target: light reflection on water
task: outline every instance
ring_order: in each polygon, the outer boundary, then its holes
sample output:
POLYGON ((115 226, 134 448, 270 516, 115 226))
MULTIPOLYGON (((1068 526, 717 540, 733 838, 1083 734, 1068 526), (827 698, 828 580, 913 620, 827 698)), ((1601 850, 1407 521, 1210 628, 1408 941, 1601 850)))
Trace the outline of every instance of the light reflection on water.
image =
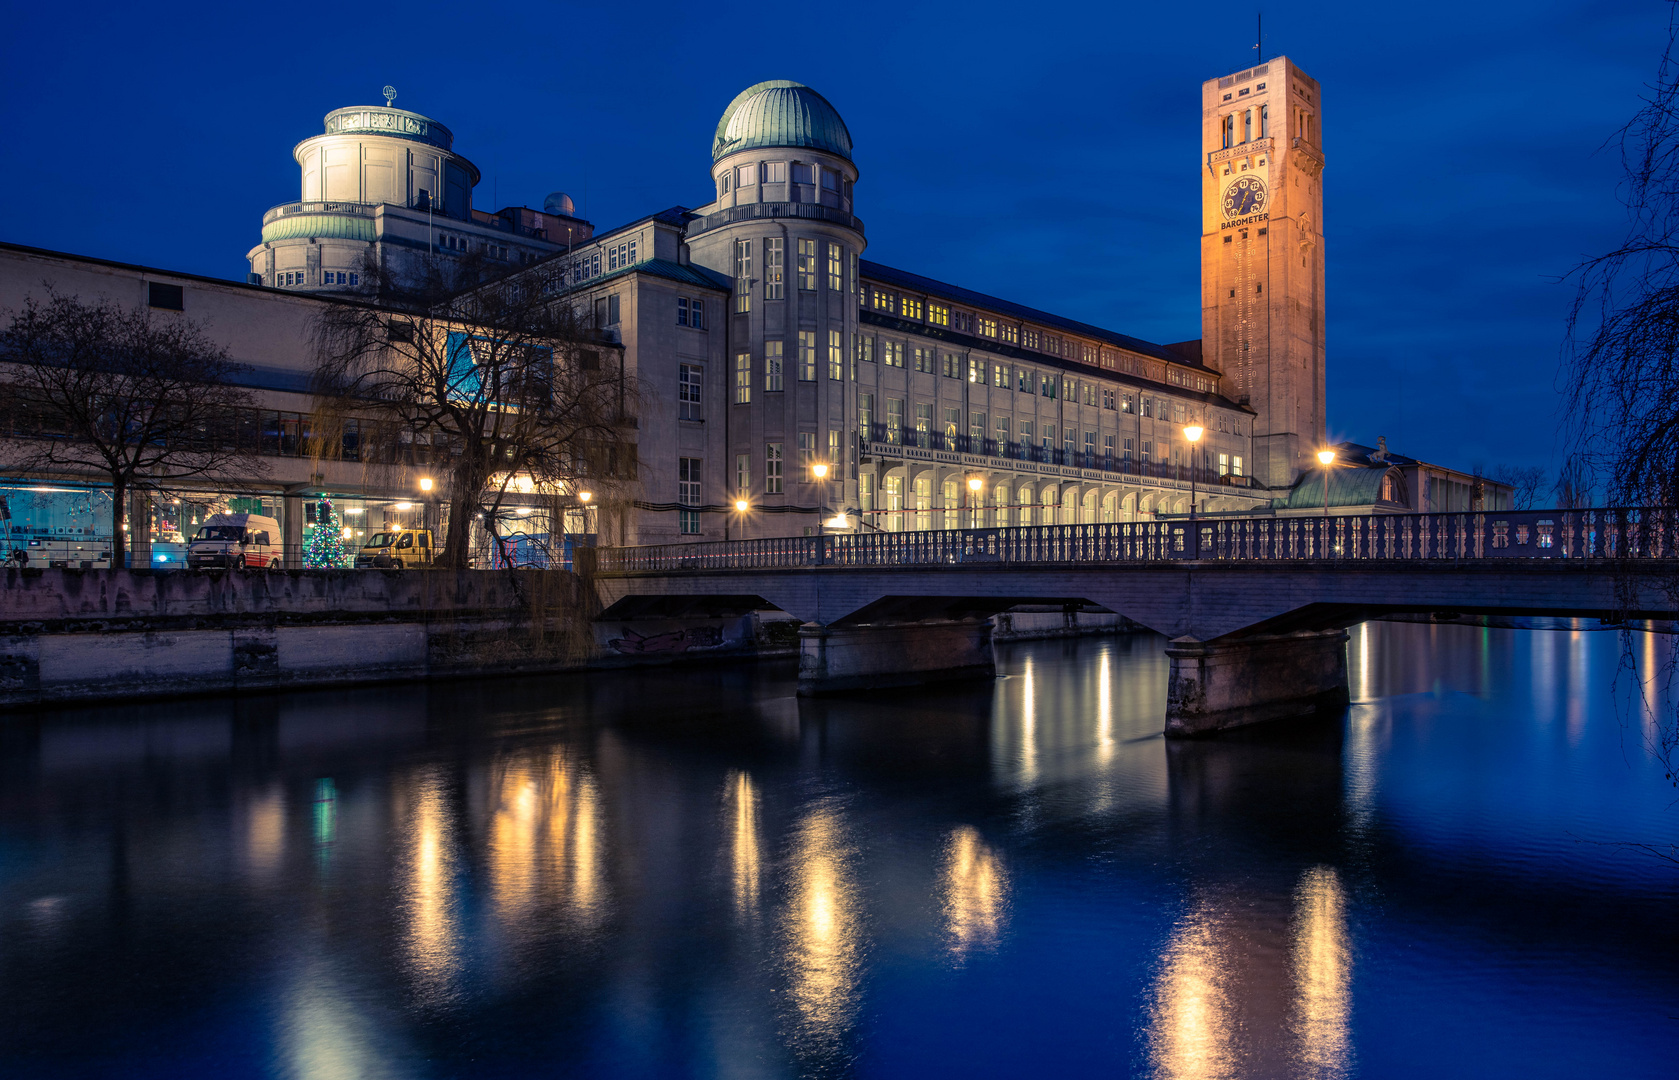
POLYGON ((1612 1056, 1619 1076, 1667 1076, 1679 1034, 1648 1018, 1679 1014, 1679 954, 1668 928, 1679 876, 1621 842, 1658 842, 1674 833, 1673 793, 1643 749, 1664 694, 1668 639, 1635 635, 1619 685, 1614 635, 1367 624, 1349 634, 1352 706, 1343 722, 1279 727, 1228 740, 1167 744, 1159 738, 1166 671, 1158 639, 1144 637, 1018 644, 1001 649, 997 683, 825 701, 795 700, 790 669, 697 670, 274 698, 269 703, 79 711, 7 729, 0 745, 0 1056, 24 1075, 105 1074, 143 1043, 161 1075, 446 1077, 484 1075, 1126 1075, 1163 1077, 1585 1075, 1612 1056))

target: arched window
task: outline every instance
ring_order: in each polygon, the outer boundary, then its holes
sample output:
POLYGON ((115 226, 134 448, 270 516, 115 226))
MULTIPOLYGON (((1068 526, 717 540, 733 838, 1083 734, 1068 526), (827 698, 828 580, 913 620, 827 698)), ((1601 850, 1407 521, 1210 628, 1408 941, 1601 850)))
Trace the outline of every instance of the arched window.
POLYGON ((1115 493, 1110 492, 1103 497, 1101 505, 1101 523, 1106 524, 1116 523, 1118 510, 1117 511, 1118 500, 1115 493))

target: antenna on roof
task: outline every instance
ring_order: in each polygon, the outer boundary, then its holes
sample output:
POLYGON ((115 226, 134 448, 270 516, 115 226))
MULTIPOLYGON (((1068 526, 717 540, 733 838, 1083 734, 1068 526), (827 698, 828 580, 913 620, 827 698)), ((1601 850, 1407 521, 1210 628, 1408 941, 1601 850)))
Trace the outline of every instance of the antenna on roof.
POLYGON ((392 85, 387 85, 383 87, 382 93, 386 100, 387 107, 393 106, 394 100, 398 95, 396 90, 392 85))

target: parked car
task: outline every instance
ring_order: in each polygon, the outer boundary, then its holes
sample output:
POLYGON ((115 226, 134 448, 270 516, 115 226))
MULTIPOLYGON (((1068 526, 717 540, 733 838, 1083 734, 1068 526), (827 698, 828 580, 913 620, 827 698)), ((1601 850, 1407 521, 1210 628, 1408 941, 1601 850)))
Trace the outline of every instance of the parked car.
POLYGON ((394 529, 375 533, 369 537, 355 557, 355 567, 360 568, 383 568, 428 567, 434 564, 435 556, 430 529, 394 529))
POLYGON ((255 568, 264 569, 278 568, 282 562, 281 532, 277 519, 258 515, 241 513, 213 515, 206 519, 187 545, 187 567, 194 569, 226 568, 235 569, 255 568))

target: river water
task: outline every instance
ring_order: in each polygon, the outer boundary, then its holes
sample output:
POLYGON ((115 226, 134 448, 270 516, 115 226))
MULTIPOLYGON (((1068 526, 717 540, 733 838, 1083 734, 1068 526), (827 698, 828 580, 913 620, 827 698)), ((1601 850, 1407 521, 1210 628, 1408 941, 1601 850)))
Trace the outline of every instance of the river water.
POLYGON ((1352 706, 1343 718, 1188 745, 1161 739, 1166 669, 1158 637, 1125 637, 1005 646, 995 683, 817 702, 796 700, 791 665, 678 670, 153 704, 0 720, 0 1074, 9 1077, 1022 1077, 1675 1077, 1679 1063, 1679 869, 1630 844, 1670 845, 1679 829, 1676 795, 1644 748, 1668 639, 1635 637, 1626 673, 1616 635, 1369 623, 1351 631, 1352 706))

